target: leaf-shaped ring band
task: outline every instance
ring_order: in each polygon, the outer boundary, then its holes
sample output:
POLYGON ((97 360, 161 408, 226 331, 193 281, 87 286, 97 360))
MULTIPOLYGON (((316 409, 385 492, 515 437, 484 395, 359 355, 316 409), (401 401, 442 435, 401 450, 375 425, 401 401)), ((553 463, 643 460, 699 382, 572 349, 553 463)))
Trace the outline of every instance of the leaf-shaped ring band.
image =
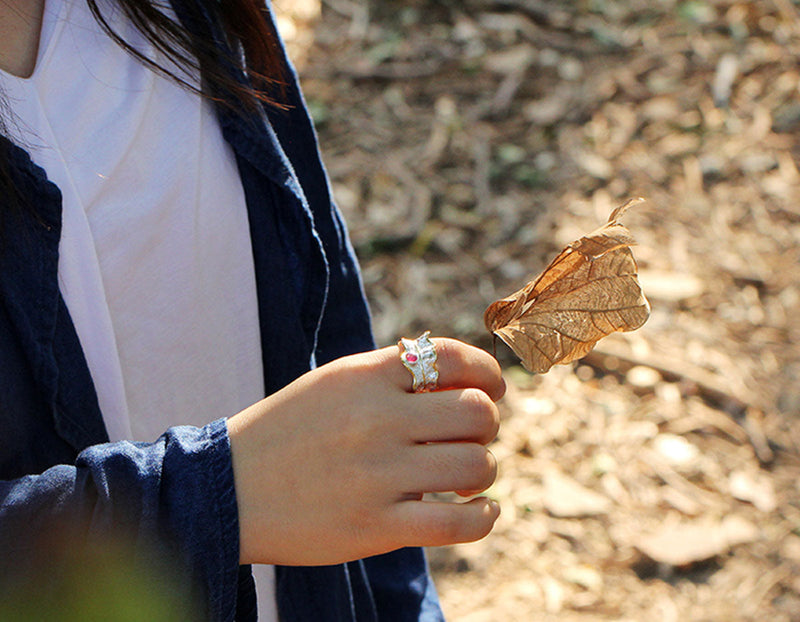
POLYGON ((412 390, 416 393, 435 391, 438 387, 437 353, 434 343, 429 339, 430 331, 426 331, 415 340, 403 338, 398 342, 401 362, 411 373, 413 378, 412 390))

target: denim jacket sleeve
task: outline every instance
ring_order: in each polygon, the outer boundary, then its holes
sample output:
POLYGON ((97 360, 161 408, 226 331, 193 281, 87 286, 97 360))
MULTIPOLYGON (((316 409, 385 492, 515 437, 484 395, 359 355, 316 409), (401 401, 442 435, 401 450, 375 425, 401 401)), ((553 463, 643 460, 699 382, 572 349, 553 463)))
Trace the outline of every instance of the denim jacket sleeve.
POLYGON ((0 576, 19 582, 21 576, 36 577, 36 563, 54 542, 64 542, 66 533, 74 550, 85 550, 87 544, 131 543, 131 560, 121 560, 132 567, 172 567, 177 588, 196 597, 201 618, 217 620, 234 620, 238 579, 238 522, 228 435, 225 420, 218 420, 202 428, 178 427, 170 429, 151 445, 123 442, 94 445, 81 452, 73 465, 56 465, 42 473, 0 483, 0 576))

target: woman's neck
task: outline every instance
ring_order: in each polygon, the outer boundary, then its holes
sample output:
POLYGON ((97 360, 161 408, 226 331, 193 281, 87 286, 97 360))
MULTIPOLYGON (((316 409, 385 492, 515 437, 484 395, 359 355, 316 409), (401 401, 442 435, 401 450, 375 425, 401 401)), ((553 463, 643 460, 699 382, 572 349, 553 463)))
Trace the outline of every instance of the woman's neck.
POLYGON ((25 78, 29 77, 33 74, 36 64, 45 0, 0 0, 0 69, 17 76, 25 78))

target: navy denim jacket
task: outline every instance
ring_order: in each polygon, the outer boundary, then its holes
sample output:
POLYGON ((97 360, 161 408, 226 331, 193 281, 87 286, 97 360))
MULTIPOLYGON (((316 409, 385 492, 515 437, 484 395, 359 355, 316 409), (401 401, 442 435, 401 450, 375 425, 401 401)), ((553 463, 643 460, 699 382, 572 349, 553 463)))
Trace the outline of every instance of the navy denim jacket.
MULTIPOLYGON (((9 153, 11 178, 37 213, 10 212, 7 197, 0 197, 0 480, 0 577, 23 561, 41 538, 77 524, 79 534, 102 538, 124 528, 140 542, 180 562, 185 581, 201 586, 208 620, 255 620, 255 596, 249 568, 238 566, 238 523, 229 442, 224 419, 201 428, 181 427, 170 429, 153 444, 109 443, 89 371, 58 285, 57 270, 61 215, 61 193, 24 151, 0 136, 0 148, 9 153)), ((218 114, 224 136, 234 150, 246 197, 254 256, 266 389, 269 395, 314 366, 351 353, 374 347, 360 276, 344 224, 331 199, 329 185, 319 157, 315 134, 293 75, 287 93, 290 111, 263 110, 263 114, 237 115, 220 106, 218 114)), ((329 620, 442 620, 438 602, 421 549, 403 550, 338 566, 276 568, 278 606, 282 619, 319 622, 329 620)), ((210 21, 189 25, 220 43, 223 39, 210 21)), ((173 5, 179 18, 187 0, 174 0, 173 5)))

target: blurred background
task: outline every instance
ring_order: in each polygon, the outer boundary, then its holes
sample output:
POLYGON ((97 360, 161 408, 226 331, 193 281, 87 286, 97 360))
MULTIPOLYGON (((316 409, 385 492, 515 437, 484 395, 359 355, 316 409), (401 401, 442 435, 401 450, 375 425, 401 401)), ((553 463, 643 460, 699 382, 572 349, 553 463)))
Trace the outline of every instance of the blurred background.
POLYGON ((648 199, 623 219, 640 244, 633 249, 653 315, 640 331, 606 338, 586 359, 536 377, 521 370, 503 344, 496 346, 509 386, 500 435, 492 448, 500 463, 499 479, 489 492, 504 509, 493 534, 479 543, 429 551, 447 618, 467 622, 506 620, 800 621, 800 69, 800 4, 795 0, 437 0, 275 0, 317 127, 336 198, 346 216, 362 267, 380 346, 427 329, 493 350, 481 318, 487 304, 518 289, 542 270, 562 246, 603 224, 613 207, 636 195, 648 199))

